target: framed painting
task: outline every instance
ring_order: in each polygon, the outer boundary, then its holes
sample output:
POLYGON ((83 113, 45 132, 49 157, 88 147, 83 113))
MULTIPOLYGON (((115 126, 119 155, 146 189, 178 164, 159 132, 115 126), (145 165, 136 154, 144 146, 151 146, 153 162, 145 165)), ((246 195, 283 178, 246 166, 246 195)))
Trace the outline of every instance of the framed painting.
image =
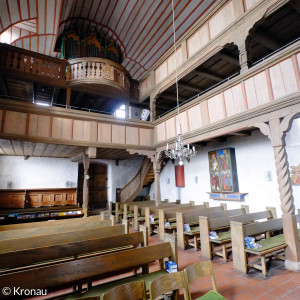
POLYGON ((226 149, 221 149, 209 152, 208 154, 209 160, 209 170, 210 176, 211 192, 238 192, 238 182, 236 165, 235 154, 235 148, 224 148, 226 149))

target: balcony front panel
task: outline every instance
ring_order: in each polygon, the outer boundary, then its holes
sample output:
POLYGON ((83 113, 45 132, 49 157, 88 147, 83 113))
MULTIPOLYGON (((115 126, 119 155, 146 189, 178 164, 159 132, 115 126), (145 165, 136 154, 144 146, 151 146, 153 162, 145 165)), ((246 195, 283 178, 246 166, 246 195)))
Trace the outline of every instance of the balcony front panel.
POLYGON ((69 64, 67 68, 66 78, 68 85, 73 86, 84 88, 88 88, 93 90, 96 92, 100 90, 102 95, 112 97, 123 97, 128 98, 130 95, 130 79, 129 75, 125 69, 120 65, 114 62, 107 59, 101 58, 97 58, 90 57, 86 58, 78 58, 69 60, 69 64))
MULTIPOLYGON (((276 63, 264 69, 260 68, 258 72, 244 77, 238 76, 241 78, 227 88, 210 96, 201 96, 193 102, 182 107, 180 120, 185 133, 190 134, 194 131, 196 131, 205 126, 213 125, 214 123, 225 120, 230 117, 238 116, 252 109, 258 108, 270 104, 276 105, 276 101, 300 91, 300 52, 297 52, 285 58, 276 63)), ((176 113, 171 113, 160 120, 157 120, 155 132, 155 142, 163 144, 166 140, 170 140, 174 139, 177 133, 176 123, 178 125, 176 113)))
POLYGON ((15 101, 4 100, 0 99, 0 124, 2 124, 0 131, 0 138, 7 139, 16 139, 37 142, 72 145, 115 148, 128 149, 126 148, 153 150, 153 125, 142 121, 122 120, 104 115, 102 117, 98 114, 92 113, 87 113, 57 108, 38 108, 33 104, 24 103, 17 105, 15 101))

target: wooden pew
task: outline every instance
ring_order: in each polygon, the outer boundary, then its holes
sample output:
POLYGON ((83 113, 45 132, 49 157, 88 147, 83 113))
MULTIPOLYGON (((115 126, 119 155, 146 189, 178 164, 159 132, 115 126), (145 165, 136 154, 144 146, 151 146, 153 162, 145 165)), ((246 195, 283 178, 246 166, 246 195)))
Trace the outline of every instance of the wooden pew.
POLYGON ((1 225, 0 228, 0 232, 11 230, 16 230, 32 228, 43 227, 60 225, 69 224, 79 224, 83 223, 96 222, 103 221, 103 219, 101 216, 97 215, 98 216, 93 216, 86 218, 65 219, 61 220, 55 220, 36 222, 25 223, 6 225, 1 225))
POLYGON ((268 211, 264 211, 248 214, 244 214, 237 216, 233 216, 217 218, 212 219, 205 216, 200 216, 199 219, 200 232, 201 250, 201 256, 205 259, 211 260, 214 254, 223 257, 224 260, 227 261, 227 245, 231 243, 231 233, 229 229, 230 227, 230 222, 233 221, 242 222, 243 224, 265 219, 271 220, 273 217, 271 210, 266 210, 268 211), (210 231, 214 231, 218 232, 218 239, 210 239, 210 231), (214 243, 222 247, 222 252, 214 251, 214 243))
MULTIPOLYGON (((188 232, 184 231, 182 234, 182 227, 180 227, 178 233, 177 231, 178 246, 183 249, 186 249, 186 245, 190 244, 188 245, 194 246, 195 241, 195 239, 200 237, 200 229, 199 227, 194 229, 190 232, 188 232), (189 243, 185 241, 187 240, 189 236, 193 236, 194 240, 194 242, 192 245, 189 243)), ((221 210, 209 212, 209 211, 205 212, 201 212, 201 215, 210 218, 215 218, 245 214, 245 209, 236 209, 223 211, 224 207, 221 206, 221 210)), ((199 218, 200 214, 195 214, 192 212, 184 215, 184 221, 180 221, 186 224, 199 224, 199 218)), ((182 220, 183 216, 179 215, 178 216, 179 220, 182 220)), ((196 243, 198 243, 197 241, 196 239, 196 243)))
POLYGON ((102 231, 97 238, 91 238, 86 237, 86 240, 79 240, 72 242, 36 247, 30 247, 20 250, 10 250, 6 252, 0 251, 0 267, 4 269, 7 268, 11 270, 2 270, 3 273, 14 271, 10 269, 25 267, 28 268, 36 268, 42 265, 56 264, 61 262, 84 258, 84 257, 104 254, 110 251, 119 251, 139 246, 139 245, 146 246, 148 235, 144 232, 140 231, 140 232, 116 234, 119 230, 115 232, 111 229, 115 228, 113 226, 107 229, 105 235, 102 231))
POLYGON ((245 248, 245 236, 256 236, 267 232, 272 231, 282 230, 282 219, 274 219, 267 221, 258 223, 248 224, 244 224, 240 222, 231 221, 230 223, 232 244, 233 264, 234 269, 241 272, 245 274, 247 273, 249 267, 253 267, 262 271, 263 275, 266 276, 267 274, 266 264, 266 260, 275 257, 282 259, 281 253, 285 251, 287 244, 285 244, 283 234, 272 236, 266 239, 261 240, 257 243, 262 244, 264 248, 256 249, 245 248), (248 254, 254 254, 258 256, 260 261, 261 261, 261 265, 256 264, 255 261, 248 262, 248 254))
POLYGON ((205 210, 212 210, 210 211, 218 210, 222 210, 222 208, 218 207, 217 209, 213 208, 206 207, 206 205, 197 205, 195 206, 191 206, 183 207, 168 209, 160 209, 159 212, 159 237, 163 237, 166 230, 173 230, 173 234, 176 234, 177 230, 177 222, 176 213, 179 212, 183 212, 189 214, 187 213, 193 212, 197 213, 202 211, 205 210), (166 227, 165 223, 166 220, 170 222, 171 224, 167 226, 166 227))
MULTIPOLYGON (((225 211, 223 206, 219 206, 217 207, 206 207, 195 210, 189 211, 191 210, 182 211, 184 212, 178 211, 175 213, 176 223, 176 229, 178 245, 181 249, 185 249, 186 247, 186 240, 187 236, 185 234, 184 224, 188 224, 192 227, 199 224, 199 222, 188 221, 188 216, 191 214, 196 215, 194 214, 200 215, 210 213, 225 211)), ((191 244, 197 251, 198 247, 197 234, 192 233, 194 242, 191 244)))
POLYGON ((78 224, 75 222, 68 222, 64 224, 57 225, 51 226, 39 227, 23 229, 15 230, 11 230, 0 232, 0 240, 15 239, 29 237, 45 235, 67 232, 75 232, 73 231, 92 229, 94 228, 111 226, 112 223, 111 220, 107 220, 101 221, 97 218, 95 222, 81 222, 78 224))
MULTIPOLYGON (((154 206, 141 208, 143 212, 144 209, 145 215, 145 221, 144 225, 147 227, 149 235, 151 235, 152 231, 151 233, 150 215, 153 214, 155 215, 158 220, 158 213, 159 209, 163 208, 165 209, 169 209, 181 207, 189 207, 193 206, 193 205, 189 203, 185 204, 179 204, 175 202, 170 202, 172 203, 167 203, 163 205, 159 206, 154 206)), ((158 226, 158 221, 157 224, 158 226)))
MULTIPOLYGON (((115 281, 114 285, 118 285, 124 283, 124 281, 135 281, 144 280, 149 288, 149 280, 152 280, 167 272, 163 269, 163 259, 171 259, 177 262, 176 243, 166 242, 165 243, 117 252, 75 260, 54 265, 47 266, 0 275, 0 285, 1 291, 4 287, 8 287, 12 289, 15 287, 20 287, 20 289, 47 289, 48 292, 56 289, 68 287, 88 282, 89 290, 81 296, 86 297, 96 295, 100 295, 108 290, 112 288, 113 284, 109 283, 98 286, 92 287, 92 281, 97 279, 109 277, 113 275, 122 274, 126 273, 126 279, 115 281), (159 261, 161 267, 159 271, 149 273, 149 264, 155 261, 159 261), (142 273, 133 275, 128 275, 128 271, 134 271, 141 267, 142 265, 142 273)), ((80 294, 74 294, 74 298, 79 298, 80 294)))

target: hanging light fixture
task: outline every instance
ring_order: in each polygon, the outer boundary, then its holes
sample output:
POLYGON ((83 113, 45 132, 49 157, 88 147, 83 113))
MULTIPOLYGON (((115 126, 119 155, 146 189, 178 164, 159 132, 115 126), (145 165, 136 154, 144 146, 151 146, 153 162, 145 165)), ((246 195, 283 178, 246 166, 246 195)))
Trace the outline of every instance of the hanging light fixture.
POLYGON ((196 151, 194 145, 191 149, 188 143, 187 146, 184 146, 184 142, 181 129, 181 125, 179 112, 178 81, 177 66, 178 68, 177 61, 176 39, 175 32, 175 26, 174 9, 174 5, 173 0, 172 1, 172 6, 173 28, 174 47, 175 63, 175 78, 176 91, 177 109, 177 113, 178 119, 177 117, 178 125, 178 131, 175 144, 175 148, 173 148, 169 150, 168 148, 168 144, 167 144, 165 153, 166 157, 173 159, 179 159, 179 165, 183 165, 183 160, 184 158, 188 160, 189 161, 191 157, 195 156, 197 152, 196 151))

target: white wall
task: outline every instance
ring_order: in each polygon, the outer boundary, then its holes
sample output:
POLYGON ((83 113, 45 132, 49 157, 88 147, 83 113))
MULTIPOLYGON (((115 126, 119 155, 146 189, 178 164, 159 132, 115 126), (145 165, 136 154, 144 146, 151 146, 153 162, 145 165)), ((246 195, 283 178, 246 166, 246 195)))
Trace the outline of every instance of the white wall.
POLYGON ((11 188, 16 189, 50 188, 64 188, 66 181, 71 181, 71 187, 77 187, 78 168, 78 164, 70 161, 69 159, 55 158, 49 158, 31 157, 27 160, 20 156, 0 156, 0 189, 7 189, 7 181, 12 181, 12 185, 11 188))
MULTIPOLYGON (((241 204, 249 205, 250 212, 254 212, 264 210, 266 206, 272 206, 276 207, 277 215, 281 216, 280 202, 277 181, 273 150, 269 139, 256 130, 252 132, 251 136, 245 137, 232 137, 222 144, 218 143, 210 143, 205 147, 199 149, 196 157, 191 158, 191 163, 184 162, 185 168, 185 188, 179 188, 175 186, 175 174, 174 167, 170 160, 163 170, 160 176, 161 190, 161 195, 162 199, 168 198, 171 202, 180 199, 182 203, 186 203, 192 199, 197 205, 205 201, 209 201, 210 206, 218 206, 221 201, 227 203, 229 209, 238 208, 241 204), (236 201, 222 201, 209 199, 210 186, 208 156, 208 152, 217 149, 225 148, 230 147, 235 148, 239 186, 240 193, 249 193, 245 197, 245 201, 240 202, 236 201), (271 171, 272 181, 267 181, 265 177, 267 171, 271 171), (198 184, 195 183, 195 176, 198 176, 198 184), (167 178, 170 178, 170 184, 167 184, 167 178)), ((295 195, 295 204, 296 208, 300 208, 299 194, 295 195)), ((152 184, 150 192, 151 199, 154 199, 154 184, 152 184)), ((297 165, 300 161, 299 150, 296 161, 297 159, 297 165)), ((299 192, 300 187, 294 187, 295 191, 299 192)), ((289 149, 289 152, 295 150, 289 149)), ((300 131, 298 128, 298 136, 300 131)))
POLYGON ((107 173, 108 177, 107 184, 108 189, 107 190, 108 202, 115 202, 116 198, 116 188, 121 188, 127 184, 136 175, 140 168, 144 157, 137 157, 129 160, 120 160, 117 167, 115 160, 93 160, 90 162, 97 162, 102 163, 107 165, 107 173))

